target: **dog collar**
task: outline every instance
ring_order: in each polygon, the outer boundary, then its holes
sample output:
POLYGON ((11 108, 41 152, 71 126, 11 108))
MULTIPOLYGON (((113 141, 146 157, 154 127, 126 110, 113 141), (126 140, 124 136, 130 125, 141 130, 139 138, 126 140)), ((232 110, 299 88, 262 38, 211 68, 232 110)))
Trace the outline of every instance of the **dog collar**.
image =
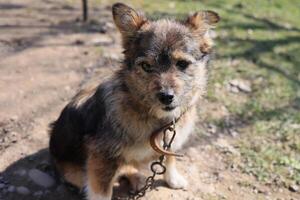
POLYGON ((156 130, 151 134, 150 139, 150 144, 153 149, 153 150, 162 155, 169 156, 174 156, 181 157, 184 155, 180 154, 179 154, 169 151, 171 144, 176 135, 175 125, 177 121, 181 118, 175 118, 177 119, 173 119, 173 121, 156 130), (173 132, 173 135, 169 144, 168 145, 164 144, 164 147, 161 147, 158 140, 158 135, 159 137, 160 133, 167 134, 166 131, 170 131, 173 132))

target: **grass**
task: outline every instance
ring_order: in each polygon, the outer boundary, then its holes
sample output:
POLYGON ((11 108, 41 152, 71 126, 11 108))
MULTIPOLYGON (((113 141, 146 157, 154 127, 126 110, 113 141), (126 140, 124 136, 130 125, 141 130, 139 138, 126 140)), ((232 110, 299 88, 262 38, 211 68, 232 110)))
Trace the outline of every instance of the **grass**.
POLYGON ((223 128, 227 126, 225 121, 229 118, 241 123, 234 123, 233 128, 237 130, 240 134, 239 138, 233 141, 240 149, 242 163, 239 164, 242 171, 251 174, 261 181, 283 185, 287 186, 292 183, 300 184, 300 55, 300 2, 296 0, 287 0, 283 1, 275 0, 264 1, 258 0, 249 0, 245 1, 235 0, 205 0, 199 1, 193 0, 169 1, 151 0, 140 1, 141 0, 128 1, 133 6, 142 8, 150 15, 155 17, 168 16, 176 16, 181 18, 187 13, 198 10, 209 9, 214 10, 220 14, 222 20, 216 30, 218 34, 216 41, 217 51, 215 63, 212 70, 208 93, 208 98, 211 103, 225 106, 229 112, 229 116, 223 117, 210 117, 205 120, 209 123, 213 123, 223 128), (231 93, 227 88, 228 82, 233 79, 240 79, 250 81, 253 92, 247 93, 231 93))

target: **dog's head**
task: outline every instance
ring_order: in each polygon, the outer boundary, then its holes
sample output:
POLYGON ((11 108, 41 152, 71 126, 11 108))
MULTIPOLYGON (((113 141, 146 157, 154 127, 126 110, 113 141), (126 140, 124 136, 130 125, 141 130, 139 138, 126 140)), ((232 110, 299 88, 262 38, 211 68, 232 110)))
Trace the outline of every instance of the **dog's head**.
POLYGON ((113 6, 113 17, 116 25, 121 32, 125 57, 125 68, 124 72, 127 86, 134 97, 139 103, 149 107, 149 112, 159 118, 170 117, 177 117, 195 102, 204 91, 207 77, 206 68, 210 56, 212 45, 212 40, 210 37, 209 31, 220 19, 217 13, 210 11, 197 12, 189 17, 183 22, 173 20, 163 19, 156 21, 148 20, 144 15, 121 3, 118 3, 113 6))

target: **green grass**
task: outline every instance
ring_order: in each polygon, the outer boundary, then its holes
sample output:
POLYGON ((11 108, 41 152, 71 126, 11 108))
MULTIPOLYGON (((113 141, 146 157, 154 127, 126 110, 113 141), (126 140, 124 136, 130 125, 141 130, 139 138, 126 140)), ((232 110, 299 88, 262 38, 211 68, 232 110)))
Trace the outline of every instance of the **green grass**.
MULTIPOLYGON (((204 0, 200 1, 192 0, 171 1, 151 0, 135 0, 133 1, 125 1, 136 7, 142 8, 149 15, 155 18, 163 16, 174 16, 181 18, 187 13, 198 10, 210 9, 219 13, 222 19, 216 30, 218 34, 216 41, 216 60, 211 72, 210 82, 208 92, 208 98, 210 102, 226 106, 230 114, 229 118, 241 122, 233 127, 241 133, 239 138, 233 142, 239 147, 242 157, 240 167, 243 172, 251 174, 261 181, 287 185, 293 182, 300 184, 300 53, 300 1, 296 0, 249 0, 245 1, 235 0, 204 0), (230 80, 237 78, 250 81, 252 86, 252 92, 248 94, 234 94, 227 91, 226 86, 230 80), (216 85, 221 85, 221 89, 216 92, 216 85)), ((209 117, 206 122, 214 123, 222 128, 226 128, 226 119, 209 117)))
MULTIPOLYGON (((242 155, 240 167, 243 172, 251 174, 261 181, 279 184, 287 186, 293 182, 300 183, 300 58, 300 2, 295 0, 285 1, 242 1, 231 0, 217 1, 206 0, 202 1, 147 1, 135 1, 131 4, 144 8, 148 14, 156 17, 165 16, 177 16, 181 18, 188 12, 205 9, 216 10, 223 19, 217 28, 218 36, 216 43, 216 60, 212 70, 208 97, 213 103, 224 104, 230 113, 230 118, 240 121, 242 125, 234 127, 241 133, 239 138, 235 142, 238 146, 242 155), (252 89, 251 94, 233 94, 227 91, 226 84, 235 78, 251 81, 252 89), (215 84, 221 84, 221 95, 215 91, 215 84), (233 66, 231 60, 237 61, 233 66)), ((219 119, 209 118, 208 121, 224 127, 225 119, 219 119)))

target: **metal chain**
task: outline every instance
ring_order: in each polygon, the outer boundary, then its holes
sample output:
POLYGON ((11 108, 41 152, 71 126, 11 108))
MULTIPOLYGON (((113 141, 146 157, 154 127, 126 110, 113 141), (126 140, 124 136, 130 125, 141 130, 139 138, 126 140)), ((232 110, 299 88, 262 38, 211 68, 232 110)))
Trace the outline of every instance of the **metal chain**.
MULTIPOLYGON (((164 162, 165 158, 165 155, 161 155, 158 160, 151 163, 151 167, 150 168, 153 174, 146 178, 145 185, 140 190, 134 193, 129 195, 130 196, 123 199, 124 198, 119 198, 117 199, 124 200, 137 200, 145 196, 146 192, 152 190, 154 184, 155 178, 157 175, 161 175, 165 173, 166 172, 166 168, 163 162, 164 162)), ((164 150, 168 150, 170 149, 176 135, 175 124, 175 120, 173 120, 172 124, 163 131, 163 148, 164 150), (168 140, 168 135, 167 133, 168 131, 172 133, 171 137, 169 137, 170 139, 168 140)))

